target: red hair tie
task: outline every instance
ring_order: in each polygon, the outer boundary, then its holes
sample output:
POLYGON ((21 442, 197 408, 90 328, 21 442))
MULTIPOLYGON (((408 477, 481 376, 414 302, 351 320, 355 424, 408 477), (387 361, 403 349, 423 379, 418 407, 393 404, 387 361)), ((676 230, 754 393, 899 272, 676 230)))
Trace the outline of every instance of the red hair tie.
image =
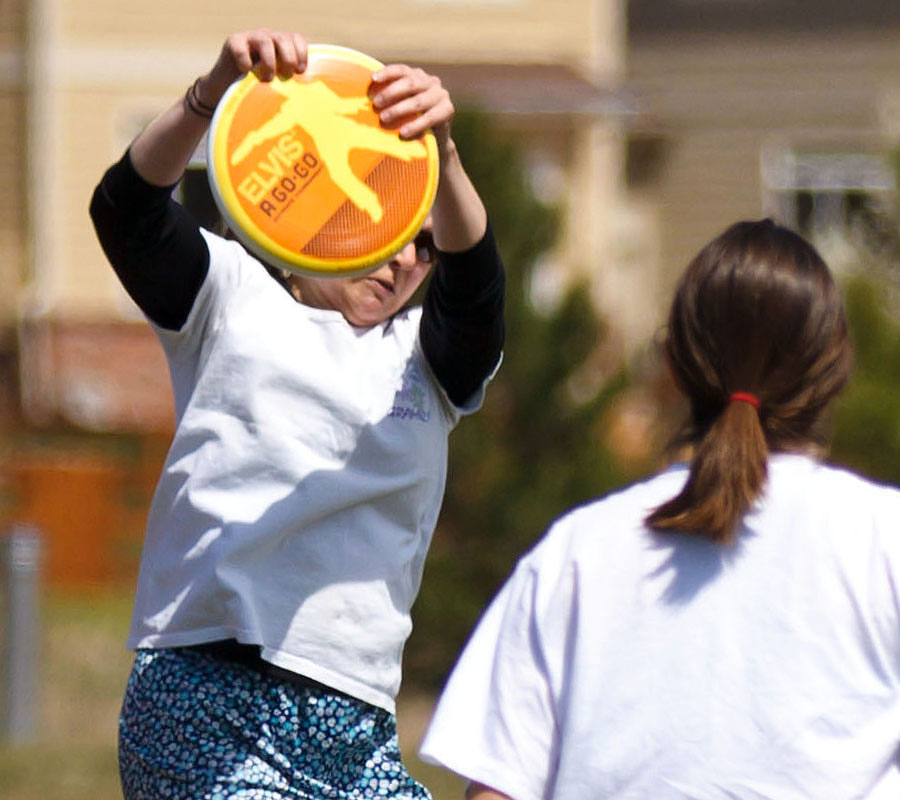
POLYGON ((729 397, 729 403, 736 402, 745 402, 751 405, 758 411, 760 407, 760 401, 755 395, 745 392, 734 392, 729 397))

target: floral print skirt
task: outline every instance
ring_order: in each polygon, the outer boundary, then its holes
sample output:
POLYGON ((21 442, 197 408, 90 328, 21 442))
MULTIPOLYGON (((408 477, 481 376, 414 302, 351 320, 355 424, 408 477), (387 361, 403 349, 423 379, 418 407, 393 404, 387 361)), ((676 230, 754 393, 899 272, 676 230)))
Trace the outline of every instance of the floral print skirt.
POLYGON ((326 689, 278 680, 246 666, 221 660, 193 649, 138 650, 127 687, 120 718, 119 765, 125 800, 362 800, 370 798, 395 798, 405 800, 432 800, 428 791, 409 776, 400 758, 394 716, 383 709, 326 689))

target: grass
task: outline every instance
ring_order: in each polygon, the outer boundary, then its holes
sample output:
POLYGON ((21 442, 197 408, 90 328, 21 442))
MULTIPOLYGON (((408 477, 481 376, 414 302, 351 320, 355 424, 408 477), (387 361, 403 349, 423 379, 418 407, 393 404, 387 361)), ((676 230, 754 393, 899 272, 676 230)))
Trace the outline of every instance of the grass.
POLYGON ((52 595, 44 598, 41 609, 41 630, 39 658, 37 729, 33 742, 15 745, 6 742, 0 745, 0 796, 9 800, 65 800, 121 798, 118 782, 115 746, 118 709, 130 665, 130 656, 123 644, 131 600, 127 595, 105 592, 68 596, 52 595))
MULTIPOLYGON (((0 740, 0 798, 11 800, 121 800, 116 761, 116 732, 118 712, 132 657, 123 647, 131 601, 129 591, 69 594, 49 593, 42 599, 41 616, 40 661, 38 688, 37 732, 32 742, 15 745, 0 740)), ((401 747, 411 773, 431 790, 435 800, 462 800, 464 783, 455 775, 416 760, 415 751, 431 712, 433 698, 412 692, 402 695, 398 704, 398 724, 401 747)), ((7 646, 0 629, 0 648, 7 646)))

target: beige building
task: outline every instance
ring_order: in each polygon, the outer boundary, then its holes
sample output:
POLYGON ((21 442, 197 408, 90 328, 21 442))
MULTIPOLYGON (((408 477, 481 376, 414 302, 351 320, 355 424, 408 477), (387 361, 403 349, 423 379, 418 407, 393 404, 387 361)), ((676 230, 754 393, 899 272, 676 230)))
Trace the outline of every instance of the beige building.
MULTIPOLYGON (((117 282, 96 241, 87 213, 90 194, 105 168, 122 154, 130 139, 213 62, 227 33, 261 25, 299 30, 310 40, 355 47, 385 62, 400 60, 424 64, 442 76, 459 105, 483 105, 506 131, 520 141, 536 191, 564 208, 564 231, 541 271, 544 300, 566 275, 579 272, 598 276, 596 293, 613 312, 628 305, 620 301, 623 287, 610 280, 622 159, 622 102, 617 92, 624 70, 623 15, 619 0, 325 0, 285 1, 192 0, 5 0, 0 5, 0 143, 0 168, 5 179, 0 218, 0 372, 3 382, 0 434, 0 502, 6 487, 7 513, 37 516, 45 528, 67 527, 69 539, 78 514, 50 519, 50 509, 73 505, 63 488, 84 473, 79 455, 66 449, 65 437, 77 432, 135 435, 157 443, 134 469, 150 476, 171 428, 171 403, 166 370, 157 342, 117 282), (23 457, 22 446, 54 433, 53 447, 33 459, 23 457), (64 473, 51 492, 48 463, 64 473)), ((117 494, 120 470, 106 452, 91 463, 106 494, 117 494)), ((93 527, 119 524, 106 519, 93 527)))
POLYGON ((628 9, 628 84, 642 113, 629 135, 628 184, 632 207, 639 208, 657 249, 654 269, 659 276, 652 302, 661 304, 678 272, 704 243, 733 221, 770 215, 812 237, 837 269, 850 254, 844 244, 856 210, 866 198, 894 198, 895 175, 890 156, 900 142, 900 3, 877 0, 757 0, 631 0, 628 9))
POLYGON ((567 207, 566 231, 554 260, 586 269, 595 267, 583 254, 605 251, 620 154, 615 127, 608 116, 609 91, 622 74, 622 29, 617 0, 404 0, 289 3, 277 0, 256 4, 240 2, 97 2, 93 0, 22 0, 18 9, 9 4, 5 56, 14 68, 7 94, 16 128, 8 131, 10 169, 25 191, 17 193, 20 204, 6 218, 11 229, 4 241, 4 262, 18 291, 6 293, 3 316, 23 320, 23 375, 27 417, 38 423, 57 417, 94 429, 164 424, 166 397, 160 406, 150 387, 157 367, 145 374, 108 375, 117 358, 90 359, 100 349, 134 346, 133 337, 146 338, 146 330, 119 332, 109 342, 108 324, 135 322, 136 314, 105 263, 85 214, 89 195, 102 170, 121 153, 133 135, 214 60, 225 34, 263 23, 300 30, 312 41, 331 41, 360 49, 382 59, 432 63, 461 98, 491 101, 493 113, 506 117, 528 147, 528 159, 545 190, 567 207), (128 380, 138 380, 143 389, 139 397, 126 390, 128 380))

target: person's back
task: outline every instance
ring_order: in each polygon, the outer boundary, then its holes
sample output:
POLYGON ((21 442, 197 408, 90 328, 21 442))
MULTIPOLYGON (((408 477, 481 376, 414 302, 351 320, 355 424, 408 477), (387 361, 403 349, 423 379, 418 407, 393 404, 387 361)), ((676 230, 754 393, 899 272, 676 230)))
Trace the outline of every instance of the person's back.
POLYGON ((439 758, 453 770, 474 763, 516 763, 514 798, 834 798, 899 796, 900 778, 895 753, 900 722, 900 541, 900 491, 879 487, 803 456, 783 455, 771 458, 768 486, 758 510, 747 517, 732 549, 688 535, 662 535, 644 530, 643 517, 684 483, 685 468, 677 468, 564 516, 536 549, 522 560, 505 594, 506 602, 483 621, 486 631, 502 626, 505 613, 527 613, 527 624, 485 636, 468 651, 456 683, 467 687, 466 698, 448 696, 440 708, 440 723, 424 746, 424 754, 443 752, 446 737, 456 737, 452 758, 439 758), (466 735, 473 707, 505 723, 482 739, 466 735), (539 661, 541 679, 523 693, 521 665, 539 661), (543 788, 553 741, 562 742, 550 792, 543 788), (539 740, 525 744, 517 738, 526 730, 539 740))
POLYGON ((842 307, 824 265, 800 238, 766 222, 736 226, 709 246, 689 268, 673 304, 667 352, 677 382, 691 402, 692 461, 562 516, 518 568, 487 612, 452 675, 422 747, 422 755, 472 779, 474 799, 585 800, 592 798, 743 798, 879 798, 900 796, 900 491, 876 485, 814 459, 820 415, 849 375, 850 358, 842 307))

